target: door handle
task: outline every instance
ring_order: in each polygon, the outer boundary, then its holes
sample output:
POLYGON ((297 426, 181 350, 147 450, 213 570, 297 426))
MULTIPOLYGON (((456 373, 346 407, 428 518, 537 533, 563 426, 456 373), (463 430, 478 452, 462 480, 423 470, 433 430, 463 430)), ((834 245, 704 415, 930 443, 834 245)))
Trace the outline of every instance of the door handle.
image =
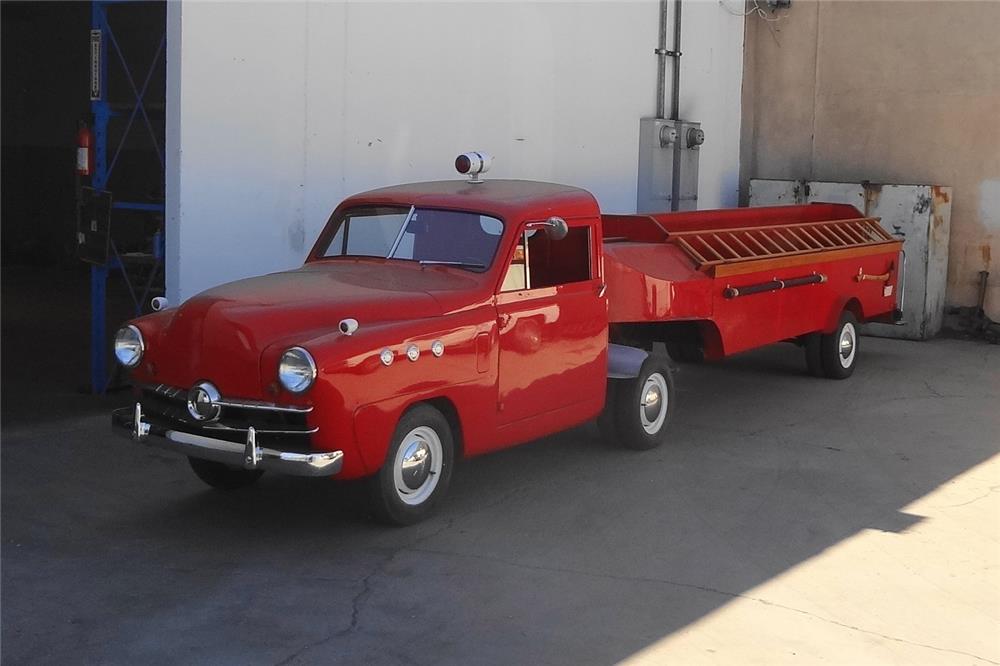
POLYGON ((598 288, 597 297, 600 298, 604 297, 605 294, 607 289, 607 284, 605 283, 601 283, 598 288))

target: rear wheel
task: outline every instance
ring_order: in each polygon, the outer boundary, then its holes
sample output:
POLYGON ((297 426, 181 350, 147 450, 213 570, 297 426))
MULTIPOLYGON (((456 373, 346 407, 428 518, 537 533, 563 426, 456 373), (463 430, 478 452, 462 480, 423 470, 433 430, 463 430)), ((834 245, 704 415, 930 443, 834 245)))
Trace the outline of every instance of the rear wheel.
POLYGON ((676 398, 673 379, 669 361, 662 355, 650 355, 643 363, 637 377, 627 380, 617 380, 617 385, 609 400, 613 399, 611 420, 616 441, 625 447, 637 450, 651 449, 659 446, 665 441, 667 427, 676 405, 676 398))
POLYGON ((845 379, 853 374, 859 349, 859 335, 856 317, 849 311, 845 310, 842 314, 835 332, 828 335, 823 335, 820 341, 820 354, 824 373, 826 377, 834 379, 845 379))
POLYGON ((262 476, 264 470, 248 470, 229 466, 218 462, 192 457, 188 457, 189 463, 196 476, 211 487, 221 490, 231 491, 252 485, 262 476))
POLYGON ((416 523, 429 515, 449 486, 454 460, 454 446, 452 433, 447 419, 437 410, 429 405, 422 404, 414 407, 405 413, 397 425, 382 469, 368 481, 372 509, 379 520, 388 524, 405 525, 416 523))

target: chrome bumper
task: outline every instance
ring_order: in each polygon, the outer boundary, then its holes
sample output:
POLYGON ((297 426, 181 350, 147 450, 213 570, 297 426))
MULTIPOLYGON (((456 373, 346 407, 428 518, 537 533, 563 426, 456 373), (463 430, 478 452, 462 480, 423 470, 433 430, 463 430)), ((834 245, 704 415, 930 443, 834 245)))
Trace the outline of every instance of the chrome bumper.
POLYGON ((214 461, 236 467, 266 470, 284 474, 302 476, 333 476, 341 471, 343 460, 343 451, 307 453, 281 451, 257 446, 257 435, 253 427, 249 427, 245 444, 207 437, 160 427, 144 420, 140 403, 136 403, 134 408, 122 408, 112 412, 112 429, 114 433, 142 443, 197 458, 214 461))

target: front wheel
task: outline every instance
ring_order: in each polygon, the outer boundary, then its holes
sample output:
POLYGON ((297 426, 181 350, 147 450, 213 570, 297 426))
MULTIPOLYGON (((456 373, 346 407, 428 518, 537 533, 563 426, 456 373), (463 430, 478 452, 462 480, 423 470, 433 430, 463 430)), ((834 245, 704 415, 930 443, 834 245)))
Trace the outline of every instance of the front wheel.
POLYGON ((409 525, 424 519, 446 492, 450 482, 454 460, 453 436, 448 421, 437 409, 425 404, 415 406, 404 414, 397 425, 384 463, 380 471, 369 480, 371 506, 379 521, 394 525, 409 525))
POLYGON ((666 440, 666 430, 676 406, 676 396, 671 368, 667 359, 660 355, 650 355, 643 363, 637 377, 627 380, 618 380, 614 394, 609 396, 613 407, 611 421, 617 441, 624 447, 636 450, 648 450, 659 446, 666 440))

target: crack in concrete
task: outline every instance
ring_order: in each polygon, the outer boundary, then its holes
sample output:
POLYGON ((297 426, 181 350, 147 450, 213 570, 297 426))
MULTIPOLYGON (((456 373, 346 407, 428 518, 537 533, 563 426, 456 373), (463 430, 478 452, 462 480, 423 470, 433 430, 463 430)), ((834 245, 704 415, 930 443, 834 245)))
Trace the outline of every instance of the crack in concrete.
POLYGON ((941 508, 955 508, 969 505, 979 501, 988 497, 999 489, 1000 489, 1000 485, 998 485, 989 487, 985 493, 967 501, 955 504, 947 505, 942 505, 941 508))
POLYGON ((439 529, 419 537, 394 549, 375 566, 370 572, 360 579, 361 589, 351 600, 351 617, 348 626, 340 630, 328 632, 325 636, 318 640, 303 646, 284 659, 276 663, 275 666, 285 666, 292 663, 305 653, 322 646, 332 640, 346 636, 355 632, 360 625, 361 615, 372 592, 372 582, 374 578, 382 574, 397 556, 405 551, 423 552, 415 546, 436 536, 451 528, 454 523, 454 519, 449 519, 439 529))
POLYGON ((680 588, 691 589, 734 599, 742 599, 800 614, 833 625, 900 643, 946 653, 964 656, 986 663, 1000 666, 1000 662, 964 651, 917 642, 867 629, 815 614, 808 611, 761 598, 702 585, 665 579, 640 576, 626 576, 558 567, 551 567, 511 562, 500 558, 425 549, 413 549, 417 552, 489 561, 519 568, 534 570, 640 583, 650 583, 667 585, 680 588))

